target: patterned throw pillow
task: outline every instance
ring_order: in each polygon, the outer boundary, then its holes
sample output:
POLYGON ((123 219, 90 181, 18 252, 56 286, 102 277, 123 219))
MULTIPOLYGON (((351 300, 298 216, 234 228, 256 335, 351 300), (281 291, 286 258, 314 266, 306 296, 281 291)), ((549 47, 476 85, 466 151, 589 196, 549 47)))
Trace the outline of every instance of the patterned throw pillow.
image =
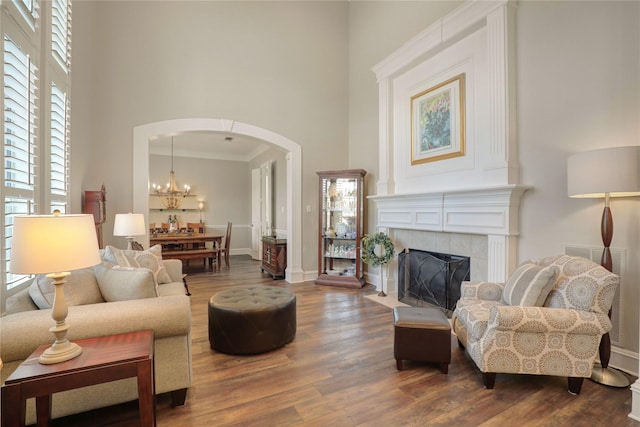
POLYGON ((125 250, 121 250, 112 246, 107 246, 104 251, 103 256, 104 260, 124 267, 145 268, 151 270, 156 284, 170 283, 172 281, 167 271, 162 262, 162 249, 161 245, 156 245, 144 251, 125 250))
POLYGON ((544 267, 531 263, 524 263, 518 267, 508 280, 505 285, 502 299, 505 304, 515 306, 536 306, 541 307, 554 286, 558 273, 558 268, 554 266, 544 267))

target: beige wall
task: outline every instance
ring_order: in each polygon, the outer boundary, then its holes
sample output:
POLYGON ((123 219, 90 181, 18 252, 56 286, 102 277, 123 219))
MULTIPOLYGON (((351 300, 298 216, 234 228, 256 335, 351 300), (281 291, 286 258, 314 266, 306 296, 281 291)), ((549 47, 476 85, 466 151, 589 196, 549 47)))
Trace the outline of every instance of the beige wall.
MULTIPOLYGON (((595 199, 571 199, 567 197, 566 176, 566 162, 569 155, 577 152, 608 147, 640 144, 640 2, 530 2, 519 3, 517 15, 517 33, 518 135, 521 169, 521 182, 535 187, 524 195, 521 218, 522 223, 519 250, 521 260, 563 252, 563 245, 584 245, 601 248, 600 223, 604 201, 595 199)), ((615 227, 612 247, 626 250, 627 269, 622 278, 623 300, 621 330, 624 348, 638 352, 638 308, 640 296, 640 198, 612 199, 612 210, 615 227)), ((596 174, 612 171, 592 171, 596 174)))
MULTIPOLYGON (((79 210, 81 189, 98 188, 103 182, 107 188, 108 212, 107 232, 112 229, 113 214, 128 211, 132 205, 132 143, 133 127, 163 120, 198 117, 231 119, 263 128, 290 139, 302 146, 303 179, 302 184, 303 204, 316 204, 317 170, 347 167, 347 145, 348 95, 347 2, 147 2, 97 2, 74 2, 73 62, 72 91, 72 173, 73 209, 79 210)), ((303 236, 303 269, 315 271, 315 232, 310 240, 303 236)), ((312 212, 302 216, 303 230, 315 230, 318 216, 312 212)))

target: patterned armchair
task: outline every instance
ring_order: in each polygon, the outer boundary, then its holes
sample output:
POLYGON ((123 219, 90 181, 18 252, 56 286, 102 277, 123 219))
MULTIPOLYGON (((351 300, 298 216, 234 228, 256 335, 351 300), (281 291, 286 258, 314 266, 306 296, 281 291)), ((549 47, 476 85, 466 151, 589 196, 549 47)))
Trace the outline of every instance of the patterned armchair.
POLYGON ((597 264, 584 258, 562 255, 546 258, 536 262, 527 262, 518 267, 505 284, 485 282, 463 282, 461 296, 452 317, 453 329, 457 336, 460 347, 464 347, 482 373, 484 386, 489 390, 494 387, 496 373, 548 375, 568 377, 568 392, 579 395, 584 378, 590 377, 601 337, 612 328, 608 315, 620 278, 597 264))

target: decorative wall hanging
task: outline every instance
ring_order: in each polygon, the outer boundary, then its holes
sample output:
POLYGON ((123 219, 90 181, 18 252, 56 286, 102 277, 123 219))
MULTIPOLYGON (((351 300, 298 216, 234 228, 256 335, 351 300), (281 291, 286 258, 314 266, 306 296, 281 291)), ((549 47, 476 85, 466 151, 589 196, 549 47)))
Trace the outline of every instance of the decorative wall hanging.
POLYGON ((414 165, 461 156, 465 155, 465 74, 463 73, 438 84, 411 97, 411 164, 414 165))

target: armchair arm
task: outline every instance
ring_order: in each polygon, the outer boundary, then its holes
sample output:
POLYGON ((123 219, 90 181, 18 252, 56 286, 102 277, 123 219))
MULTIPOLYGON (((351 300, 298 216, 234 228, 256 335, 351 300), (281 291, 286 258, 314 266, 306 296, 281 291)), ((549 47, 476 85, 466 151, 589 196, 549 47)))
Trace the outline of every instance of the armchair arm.
POLYGON ((504 283, 487 282, 463 281, 461 285, 461 299, 496 301, 501 301, 504 287, 504 283))
POLYGON ((492 306, 490 312, 487 330, 493 329, 502 331, 525 332, 542 333, 559 332, 567 334, 578 334, 599 336, 605 334, 611 329, 612 325, 607 315, 603 314, 572 309, 541 307, 509 306, 492 306))
POLYGON ((163 259, 163 263, 170 277, 173 282, 182 282, 182 261, 177 259, 163 259))

